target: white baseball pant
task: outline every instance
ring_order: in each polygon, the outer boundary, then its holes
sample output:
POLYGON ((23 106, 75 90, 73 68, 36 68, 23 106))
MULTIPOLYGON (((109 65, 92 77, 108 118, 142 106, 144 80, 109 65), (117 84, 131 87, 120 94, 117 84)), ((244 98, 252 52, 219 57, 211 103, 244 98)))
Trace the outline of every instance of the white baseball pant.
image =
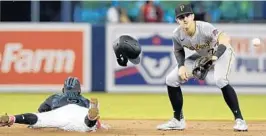
POLYGON ((67 105, 54 110, 48 112, 38 113, 34 113, 36 114, 38 118, 37 122, 33 125, 32 125, 29 127, 36 128, 57 128, 68 131, 76 131, 80 132, 95 131, 96 129, 96 124, 94 127, 90 128, 84 123, 85 117, 88 113, 88 108, 82 107, 75 104, 69 104, 67 105))

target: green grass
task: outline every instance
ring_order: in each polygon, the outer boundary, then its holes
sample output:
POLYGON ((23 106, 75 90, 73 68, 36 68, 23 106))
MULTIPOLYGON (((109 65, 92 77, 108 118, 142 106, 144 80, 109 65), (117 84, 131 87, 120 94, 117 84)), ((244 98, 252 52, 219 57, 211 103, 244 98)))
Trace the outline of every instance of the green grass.
MULTIPOLYGON (((100 110, 102 119, 169 119, 172 115, 172 110, 167 94, 121 94, 93 93, 88 94, 83 94, 88 98, 93 97, 97 97, 100 102, 100 110)), ((186 94, 184 96, 184 112, 186 119, 195 120, 229 120, 234 119, 231 112, 224 101, 222 95, 186 94)), ((28 112, 36 112, 39 105, 43 100, 51 94, 34 94, 2 93, 0 96, 0 113, 18 114, 28 112)), ((239 95, 239 100, 243 115, 248 120, 266 120, 266 95, 239 95)))

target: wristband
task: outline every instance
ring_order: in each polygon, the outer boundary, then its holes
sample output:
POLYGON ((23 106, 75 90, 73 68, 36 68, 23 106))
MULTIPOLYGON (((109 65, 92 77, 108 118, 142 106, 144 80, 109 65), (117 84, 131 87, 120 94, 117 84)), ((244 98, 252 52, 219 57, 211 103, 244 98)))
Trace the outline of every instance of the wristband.
POLYGON ((219 44, 217 50, 214 55, 215 56, 218 58, 220 58, 222 56, 226 49, 226 46, 222 44, 219 44))

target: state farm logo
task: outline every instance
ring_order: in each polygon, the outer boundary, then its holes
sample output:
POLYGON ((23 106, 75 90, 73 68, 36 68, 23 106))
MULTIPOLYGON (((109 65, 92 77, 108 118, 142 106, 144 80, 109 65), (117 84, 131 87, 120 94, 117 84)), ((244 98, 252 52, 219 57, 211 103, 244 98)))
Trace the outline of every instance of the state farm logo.
POLYGON ((41 72, 50 73, 69 73, 73 72, 75 60, 75 53, 73 50, 67 49, 38 49, 34 50, 30 49, 24 49, 22 44, 20 43, 7 43, 4 48, 4 50, 2 54, 0 52, 0 69, 2 73, 9 73, 13 68, 15 72, 20 73, 37 73, 43 71, 41 72))
POLYGON ((47 87, 51 89, 57 88, 55 89, 61 90, 63 82, 68 76, 74 76, 79 78, 82 86, 83 87, 88 90, 90 87, 90 77, 91 73, 90 64, 91 58, 90 45, 91 47, 90 39, 89 26, 85 25, 68 25, 58 24, 53 25, 49 24, 45 25, 40 24, 36 25, 36 24, 11 25, 3 26, 1 23, 0 28, 2 28, 0 32, 0 91, 4 89, 3 87, 13 90, 16 85, 15 89, 21 90, 29 88, 39 90, 43 90, 47 87))

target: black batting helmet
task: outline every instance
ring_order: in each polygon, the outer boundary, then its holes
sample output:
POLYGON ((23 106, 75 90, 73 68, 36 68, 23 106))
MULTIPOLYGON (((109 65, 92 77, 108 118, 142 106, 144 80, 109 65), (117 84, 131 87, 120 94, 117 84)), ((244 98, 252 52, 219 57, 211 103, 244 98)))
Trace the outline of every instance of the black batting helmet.
POLYGON ((78 92, 80 95, 81 91, 81 87, 80 82, 77 77, 73 77, 69 76, 65 81, 64 83, 63 92, 78 92))
POLYGON ((141 48, 139 42, 134 38, 128 35, 123 35, 119 37, 116 43, 118 45, 116 46, 121 46, 122 50, 122 52, 128 59, 128 60, 134 64, 139 64, 140 62, 140 58, 139 56, 141 52, 141 48))

